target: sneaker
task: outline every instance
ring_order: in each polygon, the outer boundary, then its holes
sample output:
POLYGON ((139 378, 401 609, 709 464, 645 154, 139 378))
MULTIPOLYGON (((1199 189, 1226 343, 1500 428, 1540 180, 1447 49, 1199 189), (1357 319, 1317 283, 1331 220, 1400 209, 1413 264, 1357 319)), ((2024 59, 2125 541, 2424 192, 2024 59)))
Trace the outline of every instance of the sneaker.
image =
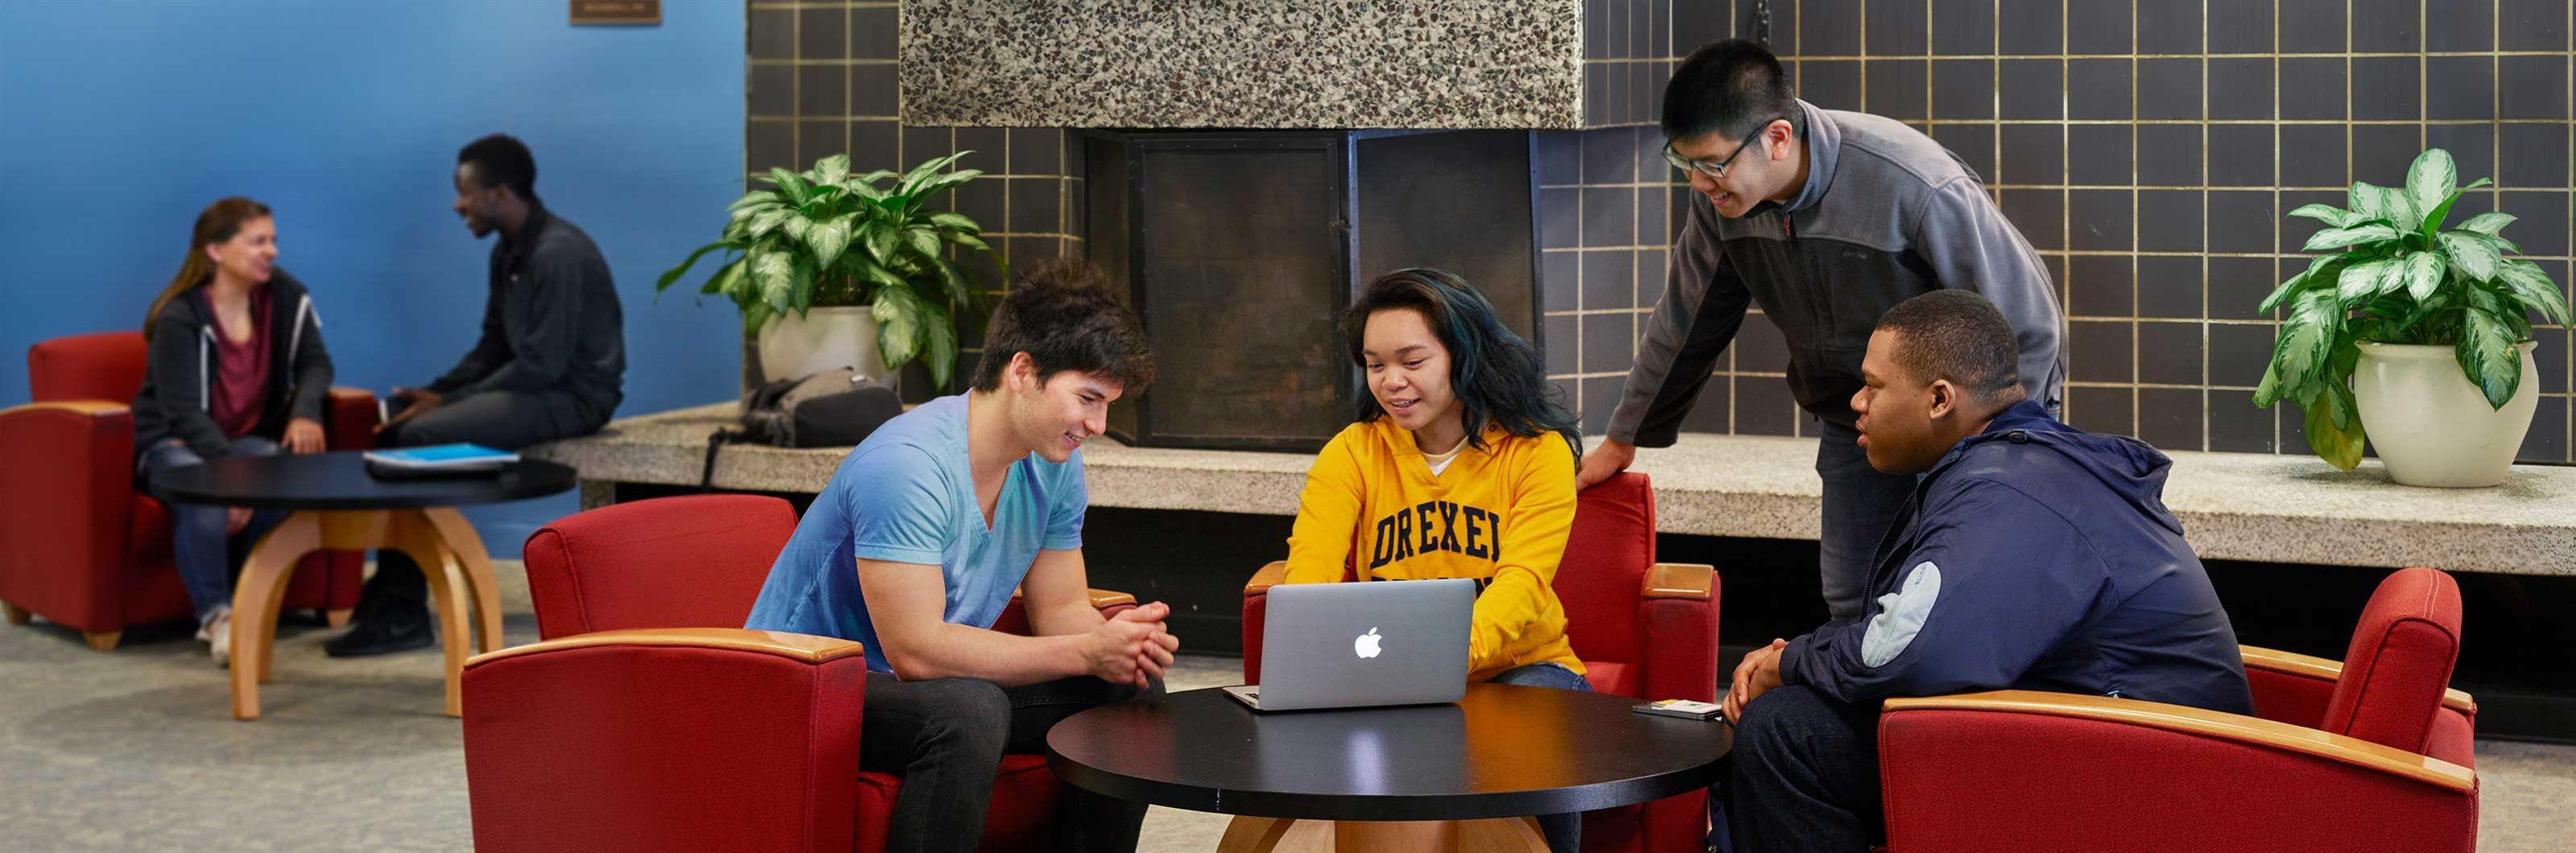
POLYGON ((348 632, 325 643, 326 655, 339 658, 375 656, 429 647, 435 644, 435 637, 425 613, 409 619, 379 613, 377 617, 355 623, 348 632))
POLYGON ((231 625, 231 613, 228 606, 213 611, 201 624, 197 639, 209 642, 210 657, 220 667, 228 667, 232 638, 231 625))

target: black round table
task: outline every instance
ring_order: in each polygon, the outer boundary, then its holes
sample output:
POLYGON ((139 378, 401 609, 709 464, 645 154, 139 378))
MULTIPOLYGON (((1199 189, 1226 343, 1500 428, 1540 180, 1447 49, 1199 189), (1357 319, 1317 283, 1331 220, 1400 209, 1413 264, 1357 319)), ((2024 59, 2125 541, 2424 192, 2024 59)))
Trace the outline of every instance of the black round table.
POLYGON ((1367 822, 1508 820, 1511 835, 1536 843, 1524 816, 1617 807, 1685 793, 1713 783, 1733 735, 1726 723, 1637 714, 1633 698, 1535 687, 1473 684, 1457 705, 1256 713, 1214 688, 1096 708, 1067 718, 1048 733, 1050 767, 1067 782, 1110 796, 1185 809, 1238 815, 1222 849, 1265 850, 1280 842, 1295 819, 1367 822))
POLYGON ((461 717, 460 675, 477 627, 482 652, 500 648, 501 626, 496 582, 484 544, 455 507, 539 497, 571 490, 577 484, 576 471, 561 464, 526 459, 494 472, 383 480, 368 473, 361 451, 310 454, 225 458, 193 466, 155 470, 148 488, 163 501, 291 510, 248 554, 234 591, 231 677, 233 714, 239 720, 259 717, 258 683, 270 680, 277 613, 289 578, 303 555, 316 550, 396 549, 408 553, 430 578, 446 656, 446 713, 461 717))

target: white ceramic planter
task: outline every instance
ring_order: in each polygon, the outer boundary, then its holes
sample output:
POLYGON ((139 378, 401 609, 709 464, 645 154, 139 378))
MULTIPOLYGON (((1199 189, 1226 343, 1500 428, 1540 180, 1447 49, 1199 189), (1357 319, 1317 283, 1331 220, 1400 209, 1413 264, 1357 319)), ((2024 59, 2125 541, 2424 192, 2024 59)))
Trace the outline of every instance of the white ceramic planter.
POLYGON ((2524 374, 2515 395, 2502 409, 2490 408, 2482 391, 2464 375, 2451 346, 2362 343, 2354 375, 2354 390, 2363 427, 2393 481, 2406 485, 2436 487, 2485 487, 2503 480, 2530 426, 2537 404, 2538 377, 2532 342, 2517 345, 2524 374))
POLYGON ((758 333, 757 345, 763 373, 768 381, 798 378, 827 369, 850 368, 884 386, 893 387, 893 374, 885 367, 877 344, 878 326, 867 306, 842 307, 814 307, 802 319, 792 313, 772 318, 758 333))

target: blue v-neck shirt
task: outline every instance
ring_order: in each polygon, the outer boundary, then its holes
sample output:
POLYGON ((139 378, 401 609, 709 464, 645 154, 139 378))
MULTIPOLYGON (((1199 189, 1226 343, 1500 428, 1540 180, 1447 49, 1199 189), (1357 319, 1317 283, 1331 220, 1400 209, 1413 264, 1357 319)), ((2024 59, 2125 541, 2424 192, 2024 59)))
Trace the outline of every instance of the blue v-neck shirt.
POLYGON ((938 398, 885 423, 845 457, 773 565, 744 627, 842 638, 861 642, 872 671, 892 672, 871 622, 856 573, 857 558, 938 566, 947 588, 943 621, 988 629, 1001 614, 1040 550, 1079 549, 1087 496, 1079 450, 1065 463, 1051 463, 1034 454, 1013 463, 987 528, 976 500, 967 455, 968 406, 964 395, 938 398))

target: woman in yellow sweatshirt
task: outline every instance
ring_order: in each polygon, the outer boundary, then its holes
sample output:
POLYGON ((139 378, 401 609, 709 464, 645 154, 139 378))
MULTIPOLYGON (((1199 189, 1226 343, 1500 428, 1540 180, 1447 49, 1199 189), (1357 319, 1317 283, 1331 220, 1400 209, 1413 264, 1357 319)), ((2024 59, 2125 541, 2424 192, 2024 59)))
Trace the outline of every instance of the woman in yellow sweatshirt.
MULTIPOLYGON (((1538 350, 1504 326, 1491 304, 1458 276, 1438 270, 1405 268, 1373 280, 1343 318, 1349 356, 1365 372, 1365 393, 1356 394, 1354 421, 1327 444, 1310 470, 1291 535, 1286 582, 1300 583, 1358 580, 1464 578, 1480 581, 1469 646, 1471 680, 1590 690, 1565 634, 1566 614, 1551 587, 1576 509, 1574 479, 1580 439, 1570 415, 1551 401, 1538 350)), ((1580 814, 1541 817, 1551 848, 1571 851, 1580 814)))

